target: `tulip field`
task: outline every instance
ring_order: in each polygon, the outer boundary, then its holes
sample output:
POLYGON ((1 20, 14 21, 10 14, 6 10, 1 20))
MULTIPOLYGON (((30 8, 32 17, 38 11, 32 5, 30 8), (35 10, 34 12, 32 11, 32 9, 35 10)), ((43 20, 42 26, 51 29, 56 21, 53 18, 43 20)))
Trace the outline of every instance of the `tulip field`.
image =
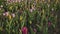
POLYGON ((59 29, 57 24, 58 22, 57 18, 58 18, 57 12, 60 10, 60 0, 0 0, 0 34, 59 34, 59 29))

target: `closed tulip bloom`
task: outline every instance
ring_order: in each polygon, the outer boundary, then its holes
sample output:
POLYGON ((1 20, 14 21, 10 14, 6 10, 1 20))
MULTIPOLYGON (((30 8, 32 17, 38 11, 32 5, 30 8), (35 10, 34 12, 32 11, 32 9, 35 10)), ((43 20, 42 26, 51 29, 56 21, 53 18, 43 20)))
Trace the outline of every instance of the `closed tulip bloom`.
POLYGON ((48 22, 48 26, 51 26, 51 22, 48 22))
POLYGON ((30 12, 33 12, 33 9, 30 9, 30 12))
POLYGON ((53 11, 54 11, 54 8, 50 9, 53 11))
POLYGON ((12 17, 15 17, 15 14, 13 12, 12 17))
POLYGON ((37 31, 34 27, 33 31, 34 29, 34 32, 38 32, 37 31))
POLYGON ((32 21, 29 21, 30 24, 32 24, 32 21))
POLYGON ((12 19, 11 15, 9 15, 9 19, 12 19))
POLYGON ((28 34, 28 30, 27 27, 23 27, 22 29, 22 33, 24 34, 28 34))
POLYGON ((23 17, 21 15, 20 17, 20 21, 22 21, 23 17))
POLYGON ((4 16, 8 16, 9 14, 9 12, 7 12, 3 13, 4 16))
POLYGON ((7 14, 3 13, 3 17, 4 16, 7 14))

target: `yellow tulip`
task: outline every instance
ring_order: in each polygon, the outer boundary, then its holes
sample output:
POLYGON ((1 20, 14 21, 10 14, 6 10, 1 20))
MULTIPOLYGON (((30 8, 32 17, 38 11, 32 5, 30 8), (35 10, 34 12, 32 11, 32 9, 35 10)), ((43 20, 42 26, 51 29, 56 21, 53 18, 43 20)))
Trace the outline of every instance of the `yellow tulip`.
POLYGON ((13 6, 9 6, 11 7, 8 9, 12 10, 13 6))
POLYGON ((7 16, 10 18, 8 19, 12 19, 12 16, 11 15, 7 16))
POLYGON ((32 21, 29 21, 30 24, 32 24, 32 21))
POLYGON ((20 21, 22 21, 23 17, 21 15, 20 17, 20 21))

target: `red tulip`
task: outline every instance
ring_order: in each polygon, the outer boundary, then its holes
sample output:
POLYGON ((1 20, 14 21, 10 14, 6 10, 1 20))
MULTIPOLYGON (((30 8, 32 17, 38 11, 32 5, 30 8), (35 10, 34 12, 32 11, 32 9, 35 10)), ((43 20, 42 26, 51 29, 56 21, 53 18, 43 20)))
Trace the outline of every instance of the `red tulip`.
POLYGON ((28 30, 27 27, 23 27, 22 29, 22 33, 24 34, 28 34, 28 30))

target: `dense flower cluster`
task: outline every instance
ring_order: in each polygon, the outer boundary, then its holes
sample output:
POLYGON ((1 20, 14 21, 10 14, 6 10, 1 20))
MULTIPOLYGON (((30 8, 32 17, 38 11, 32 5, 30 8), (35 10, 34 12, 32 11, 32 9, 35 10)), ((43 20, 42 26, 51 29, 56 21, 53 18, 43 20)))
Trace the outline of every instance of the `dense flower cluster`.
MULTIPOLYGON (((55 32, 53 32, 51 33, 51 31, 56 31, 54 29, 56 29, 56 26, 57 26, 57 14, 56 13, 57 11, 59 11, 60 8, 60 4, 58 0, 53 0, 52 2, 51 0, 46 0, 46 1, 45 0, 2 0, 0 1, 0 32, 1 34, 49 34, 50 33, 50 34, 54 34, 55 32), (52 30, 50 31, 50 30, 52 30), (51 29, 50 28, 51 28, 51 29), (50 30, 49 30, 50 29, 50 30), (4 33, 3 33, 4 32, 4 33)), ((56 33, 56 34, 58 34, 56 33)))

